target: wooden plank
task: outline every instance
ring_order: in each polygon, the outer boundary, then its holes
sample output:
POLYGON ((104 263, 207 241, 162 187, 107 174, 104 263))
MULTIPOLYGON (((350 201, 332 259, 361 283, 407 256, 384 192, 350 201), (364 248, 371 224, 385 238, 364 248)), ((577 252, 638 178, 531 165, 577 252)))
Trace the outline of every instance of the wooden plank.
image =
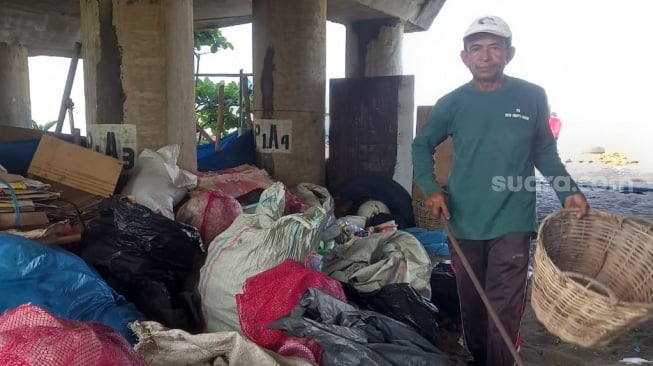
POLYGON ((387 76, 383 77, 332 79, 330 83, 329 151, 328 176, 328 187, 332 188, 360 174, 375 174, 392 178, 397 164, 397 150, 398 90, 401 80, 400 76, 387 76))
POLYGON ((0 142, 7 141, 33 140, 38 139, 45 134, 44 131, 26 128, 9 126, 0 126, 0 142))
POLYGON ((28 170, 28 173, 86 192, 107 198, 112 195, 123 167, 122 161, 93 151, 89 149, 66 142, 50 136, 44 135, 41 139, 28 170))
MULTIPOLYGON (((448 175, 453 161, 453 149, 451 139, 451 136, 435 148, 435 164, 434 171, 436 179, 441 186, 445 187, 447 184, 448 175)), ((427 121, 432 109, 432 106, 418 106, 416 116, 416 131, 418 131, 427 121)), ((413 190, 412 195, 414 199, 423 199, 424 196, 419 188, 413 182, 413 190)))
POLYGON ((217 120, 216 135, 216 139, 214 147, 215 151, 220 151, 221 137, 223 127, 224 123, 224 115, 225 111, 224 102, 224 84, 220 84, 218 91, 218 99, 217 120))
POLYGON ((253 124, 251 116, 251 105, 249 96, 248 81, 248 77, 243 75, 241 78, 241 88, 243 97, 243 101, 245 117, 245 127, 249 129, 253 129, 253 124))

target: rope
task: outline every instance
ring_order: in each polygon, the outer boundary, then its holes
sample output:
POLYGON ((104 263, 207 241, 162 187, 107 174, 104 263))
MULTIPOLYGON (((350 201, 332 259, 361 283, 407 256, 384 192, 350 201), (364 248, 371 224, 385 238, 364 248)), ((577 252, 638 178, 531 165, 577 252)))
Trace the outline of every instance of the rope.
POLYGON ((0 179, 0 183, 5 184, 10 194, 14 208, 15 220, 15 228, 19 228, 20 226, 20 212, 17 197, 13 188, 8 182, 1 178, 0 179))

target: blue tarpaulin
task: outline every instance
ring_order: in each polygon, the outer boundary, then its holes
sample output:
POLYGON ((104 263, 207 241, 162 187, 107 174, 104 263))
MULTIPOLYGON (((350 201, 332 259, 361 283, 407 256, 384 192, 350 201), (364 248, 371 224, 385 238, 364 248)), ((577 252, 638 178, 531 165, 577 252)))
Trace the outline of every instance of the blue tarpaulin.
POLYGON ((146 319, 134 306, 113 290, 96 271, 89 267, 83 260, 72 253, 58 247, 40 244, 22 237, 8 234, 0 233, 0 313, 26 303, 32 303, 62 318, 84 321, 94 321, 102 323, 118 331, 134 345, 136 340, 132 332, 127 326, 129 322, 146 319))
POLYGON ((198 171, 205 172, 230 168, 245 164, 255 164, 256 159, 255 150, 255 143, 252 129, 246 129, 239 137, 237 131, 226 136, 221 140, 220 151, 216 152, 213 143, 198 145, 197 150, 198 171))
POLYGON ((415 236, 429 254, 440 255, 449 255, 447 236, 443 230, 429 230, 417 227, 413 227, 403 230, 415 236))
MULTIPOLYGON (((252 129, 245 129, 239 137, 237 131, 226 136, 221 140, 220 151, 216 152, 213 143, 198 145, 197 150, 198 170, 202 172, 212 171, 230 168, 245 164, 250 164, 254 165, 256 161, 254 136, 252 129)), ((24 140, 0 142, 0 164, 7 169, 10 173, 25 175, 27 171, 40 140, 34 139, 32 140, 24 140)), ((71 143, 73 138, 59 137, 71 143)))
MULTIPOLYGON (((32 139, 26 140, 6 141, 0 142, 0 164, 11 173, 16 174, 24 175, 26 174, 34 154, 41 139, 32 139)), ((73 136, 56 136, 56 137, 69 142, 73 142, 73 136)))

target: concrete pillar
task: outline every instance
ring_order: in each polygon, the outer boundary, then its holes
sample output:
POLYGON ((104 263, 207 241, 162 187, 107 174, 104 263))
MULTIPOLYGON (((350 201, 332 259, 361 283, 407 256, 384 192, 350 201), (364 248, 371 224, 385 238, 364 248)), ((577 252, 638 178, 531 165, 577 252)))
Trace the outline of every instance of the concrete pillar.
POLYGON ((192 0, 80 0, 81 8, 87 123, 121 123, 137 125, 138 147, 156 149, 169 144, 178 144, 182 147, 179 166, 196 169, 193 64, 193 23, 192 0))
MULTIPOLYGON (((31 128, 31 108, 29 82, 28 51, 26 47, 20 45, 0 43, 0 125, 31 128)), ((39 121, 43 123, 48 121, 39 121)))
POLYGON ((402 74, 402 49, 404 25, 399 19, 388 18, 359 21, 348 25, 346 37, 346 77, 353 77, 389 76, 402 74))
POLYGON ((325 184, 325 127, 326 39, 326 0, 252 0, 253 20, 254 102, 255 129, 258 165, 289 186, 302 182, 325 184))

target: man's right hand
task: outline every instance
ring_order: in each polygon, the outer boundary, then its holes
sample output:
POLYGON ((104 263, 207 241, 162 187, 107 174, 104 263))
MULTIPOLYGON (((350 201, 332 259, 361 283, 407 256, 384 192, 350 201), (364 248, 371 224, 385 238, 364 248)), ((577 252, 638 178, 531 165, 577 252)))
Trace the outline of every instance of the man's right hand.
POLYGON ((430 212, 437 217, 444 216, 446 220, 450 219, 449 211, 447 205, 447 197, 445 193, 440 191, 431 193, 425 200, 425 203, 430 212))

